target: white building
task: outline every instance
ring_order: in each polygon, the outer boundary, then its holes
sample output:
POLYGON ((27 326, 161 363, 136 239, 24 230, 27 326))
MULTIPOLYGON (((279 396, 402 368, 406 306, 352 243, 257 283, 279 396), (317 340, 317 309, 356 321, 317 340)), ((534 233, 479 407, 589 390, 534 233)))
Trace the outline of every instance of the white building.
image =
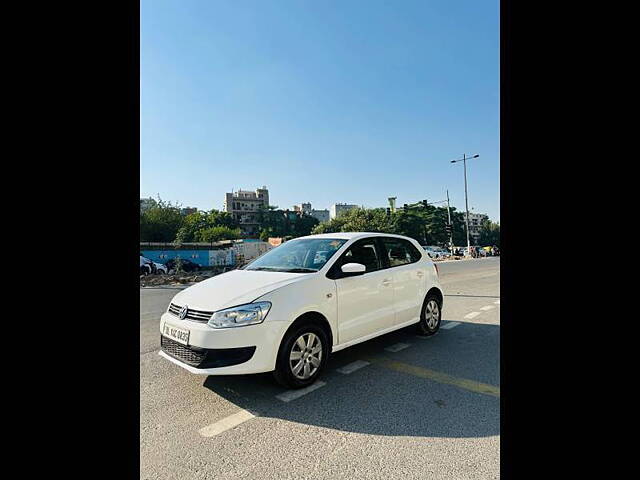
POLYGON ((324 222, 329 221, 330 217, 330 212, 326 209, 322 210, 318 210, 312 209, 311 203, 302 203, 293 206, 293 210, 297 212, 301 212, 309 215, 319 220, 319 222, 324 222))
MULTIPOLYGON (((471 236, 476 244, 480 235, 480 231, 483 223, 489 220, 489 215, 470 212, 469 215, 469 230, 470 238, 471 236)), ((463 212, 463 215, 466 222, 466 212, 463 212)))
POLYGON ((269 193, 267 187, 263 187, 254 191, 239 190, 236 192, 226 193, 223 207, 223 211, 230 213, 240 226, 242 233, 247 236, 257 235, 259 232, 259 225, 257 213, 260 207, 269 207, 269 193))
POLYGON ((347 211, 355 208, 359 208, 359 205, 354 205, 343 203, 335 203, 330 208, 330 219, 334 219, 339 217, 343 213, 347 211))

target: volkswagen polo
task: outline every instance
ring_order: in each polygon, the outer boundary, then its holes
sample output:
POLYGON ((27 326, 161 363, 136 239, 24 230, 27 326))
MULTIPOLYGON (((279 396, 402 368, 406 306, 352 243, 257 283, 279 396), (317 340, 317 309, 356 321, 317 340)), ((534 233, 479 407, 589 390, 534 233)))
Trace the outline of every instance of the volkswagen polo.
POLYGON ((273 371, 276 381, 291 388, 302 388, 314 382, 322 372, 330 354, 381 335, 415 324, 419 335, 434 335, 440 327, 443 298, 437 267, 417 241, 404 236, 375 233, 333 233, 302 237, 288 241, 264 254, 242 268, 218 275, 175 294, 160 322, 161 342, 160 355, 194 374, 215 375, 247 374, 273 371))

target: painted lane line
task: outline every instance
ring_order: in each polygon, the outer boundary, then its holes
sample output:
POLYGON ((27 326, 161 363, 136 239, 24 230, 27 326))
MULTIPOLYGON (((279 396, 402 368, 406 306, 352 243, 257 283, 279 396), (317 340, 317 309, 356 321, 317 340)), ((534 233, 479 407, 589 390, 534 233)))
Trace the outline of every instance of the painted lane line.
POLYGON ((438 331, 431 335, 427 336, 421 335, 416 335, 415 338, 422 339, 427 339, 435 337, 438 333, 438 331))
POLYGON ((203 437, 212 437, 237 426, 255 417, 253 414, 245 410, 240 410, 240 411, 214 423, 200 429, 199 432, 203 437))
POLYGON ((339 372, 343 374, 349 374, 357 370, 366 366, 370 365, 370 362, 364 361, 362 360, 358 360, 344 366, 336 370, 339 372))
POLYGON ((402 350, 407 348, 411 345, 410 344, 402 343, 397 343, 397 344, 387 347, 383 350, 394 353, 402 350))
POLYGON ((500 304, 500 300, 498 300, 493 303, 499 305, 500 304))
POLYGON ((480 310, 487 311, 492 309, 496 307, 492 305, 486 305, 488 306, 484 306, 480 308, 480 310))
POLYGON ((460 323, 460 322, 449 321, 444 325, 440 327, 443 329, 451 329, 461 324, 460 323))
POLYGON ((464 316, 465 319, 472 319, 481 314, 479 313, 481 312, 472 312, 464 316))
POLYGON ((478 393, 500 398, 500 387, 467 379, 455 377, 444 373, 400 362, 385 358, 370 358, 369 360, 374 364, 392 370, 441 383, 452 385, 467 390, 478 393))
POLYGON ((275 397, 284 402, 289 402, 305 395, 327 384, 322 381, 317 381, 308 387, 302 389, 290 390, 280 394, 275 397))

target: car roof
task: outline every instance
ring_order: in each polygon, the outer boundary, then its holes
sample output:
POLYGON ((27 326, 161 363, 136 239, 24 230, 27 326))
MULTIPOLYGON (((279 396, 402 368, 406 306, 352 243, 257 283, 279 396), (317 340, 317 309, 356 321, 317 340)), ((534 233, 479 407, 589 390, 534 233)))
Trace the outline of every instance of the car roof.
POLYGON ((303 237, 299 237, 292 240, 297 240, 307 238, 316 238, 323 239, 321 238, 334 239, 344 239, 348 240, 376 236, 393 237, 411 240, 414 240, 409 237, 404 236, 395 234, 388 233, 368 232, 336 232, 334 233, 330 233, 311 235, 303 237))

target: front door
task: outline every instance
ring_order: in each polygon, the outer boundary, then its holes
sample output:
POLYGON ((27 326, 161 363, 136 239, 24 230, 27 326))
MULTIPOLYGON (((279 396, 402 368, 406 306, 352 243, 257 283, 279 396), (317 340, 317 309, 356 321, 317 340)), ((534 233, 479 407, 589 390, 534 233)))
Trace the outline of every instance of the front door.
POLYGON ((337 294, 337 299, 339 343, 343 344, 392 326, 394 321, 393 276, 389 269, 382 269, 381 256, 375 239, 363 239, 353 244, 338 260, 332 268, 332 277, 336 280, 337 294), (365 273, 357 276, 341 277, 340 267, 347 263, 359 263, 365 265, 366 269, 365 273))

